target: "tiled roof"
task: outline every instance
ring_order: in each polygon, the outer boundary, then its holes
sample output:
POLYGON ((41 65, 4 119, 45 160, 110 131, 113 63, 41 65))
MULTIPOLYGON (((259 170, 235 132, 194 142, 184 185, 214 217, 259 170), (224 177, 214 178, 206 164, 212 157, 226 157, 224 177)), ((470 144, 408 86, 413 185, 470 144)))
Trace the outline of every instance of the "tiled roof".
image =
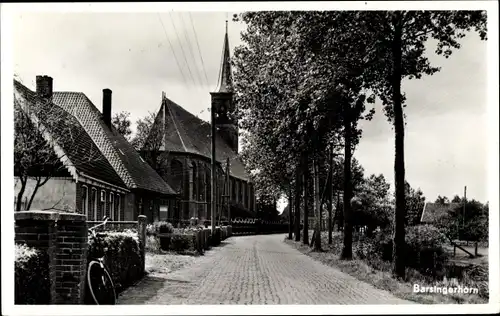
POLYGON ((15 106, 21 106, 22 109, 27 109, 22 105, 28 105, 30 109, 37 107, 37 112, 46 113, 50 113, 52 118, 59 118, 56 120, 47 120, 41 117, 37 117, 46 128, 51 136, 51 137, 64 152, 64 155, 70 160, 71 166, 75 168, 78 173, 82 172, 87 175, 121 187, 126 188, 124 183, 107 160, 80 123, 74 117, 58 106, 50 102, 47 102, 38 97, 35 93, 14 79, 15 106))
MULTIPOLYGON (((153 128, 159 128, 160 124, 164 124, 165 128, 165 134, 164 143, 161 150, 176 152, 183 152, 201 155, 211 159, 211 125, 187 111, 179 105, 167 98, 165 98, 159 111, 153 128)), ((216 141, 216 160, 224 166, 228 157, 230 161, 230 172, 231 176, 247 181, 249 178, 242 161, 239 155, 228 146, 221 136, 217 132, 216 141)))
POLYGON ((53 97, 53 102, 75 116, 116 171, 128 188, 134 189, 135 188, 147 190, 164 194, 175 194, 171 187, 144 161, 128 141, 120 134, 116 130, 113 126, 109 127, 105 124, 101 113, 89 99, 83 93, 77 92, 54 92, 53 97))
POLYGON ((434 222, 449 211, 454 210, 459 207, 460 207, 460 203, 444 203, 446 204, 438 203, 426 203, 422 214, 421 221, 423 223, 429 223, 429 224, 434 222))

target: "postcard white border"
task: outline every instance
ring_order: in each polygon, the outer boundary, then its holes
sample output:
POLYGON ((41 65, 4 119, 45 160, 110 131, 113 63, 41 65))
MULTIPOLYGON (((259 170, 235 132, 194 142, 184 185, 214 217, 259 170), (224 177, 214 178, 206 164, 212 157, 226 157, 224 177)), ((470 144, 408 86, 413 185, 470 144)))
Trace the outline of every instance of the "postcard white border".
POLYGON ((499 192, 499 146, 498 133, 499 129, 498 66, 498 1, 412 1, 376 2, 372 1, 334 2, 298 2, 260 2, 144 3, 67 3, 61 4, 33 3, 1 4, 1 74, 2 94, 1 120, 2 210, 2 314, 11 315, 87 315, 91 314, 108 315, 171 315, 175 314, 194 315, 198 314, 211 315, 239 314, 244 315, 267 314, 406 314, 491 313, 500 311, 500 302, 491 302, 495 298, 500 297, 499 284, 499 192), (12 48, 11 15, 21 12, 138 12, 197 11, 237 12, 256 10, 393 10, 397 9, 412 10, 457 10, 480 9, 488 11, 488 124, 490 138, 488 192, 490 207, 489 231, 490 237, 489 254, 490 266, 490 304, 481 305, 374 305, 329 306, 325 305, 247 305, 165 306, 79 306, 13 306, 14 291, 9 290, 14 283, 13 242, 14 230, 12 213, 7 210, 12 207, 13 187, 11 183, 13 178, 13 115, 9 104, 12 104, 13 55, 12 48))

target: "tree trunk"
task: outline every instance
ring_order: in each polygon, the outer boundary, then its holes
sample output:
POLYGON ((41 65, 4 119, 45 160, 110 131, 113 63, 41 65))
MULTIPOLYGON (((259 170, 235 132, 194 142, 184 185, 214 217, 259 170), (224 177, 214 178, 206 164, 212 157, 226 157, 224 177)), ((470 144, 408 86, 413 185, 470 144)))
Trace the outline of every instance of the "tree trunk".
POLYGON ((292 213, 293 215, 292 209, 293 205, 292 190, 292 189, 290 185, 289 194, 288 212, 289 218, 289 230, 288 239, 291 240, 292 240, 292 233, 293 228, 292 223, 292 213))
POLYGON ((314 250, 317 251, 321 251, 321 229, 320 231, 321 225, 320 195, 319 180, 319 172, 318 159, 314 157, 313 162, 313 176, 314 184, 313 182, 314 200, 314 211, 316 219, 315 227, 314 250))
POLYGON ((307 152, 304 157, 303 171, 304 177, 303 175, 304 201, 304 214, 303 237, 303 243, 306 245, 310 244, 309 243, 309 238, 308 233, 309 227, 308 223, 309 211, 308 209, 309 205, 309 168, 307 152))
POLYGON ((301 198, 300 200, 301 194, 301 187, 302 185, 301 180, 302 176, 301 171, 302 163, 302 159, 301 159, 298 164, 296 169, 295 182, 295 201, 294 199, 295 205, 295 241, 300 241, 300 223, 301 217, 300 206, 301 198))
POLYGON ((333 193, 333 147, 331 147, 330 150, 330 159, 329 157, 330 163, 330 180, 327 184, 328 200, 328 243, 332 245, 332 234, 333 230, 332 219, 332 215, 333 193))
POLYGON ((22 198, 24 194, 26 188, 27 182, 27 178, 26 181, 23 181, 21 177, 19 179, 21 182, 21 186, 20 190, 17 195, 16 212, 22 211, 21 210, 22 202, 22 198))
POLYGON ((395 29, 392 49, 393 53, 393 76, 392 80, 393 92, 394 122, 395 136, 395 161, 394 165, 395 177, 395 208, 393 250, 393 274, 398 277, 405 278, 405 264, 404 260, 405 238, 405 176, 404 153, 404 121, 401 94, 402 60, 402 28, 401 17, 397 16, 395 22, 395 29))
POLYGON ((351 104, 346 101, 344 112, 344 122, 345 142, 344 151, 344 192, 343 196, 344 224, 344 232, 343 249, 341 255, 341 259, 352 260, 352 234, 351 211, 351 205, 350 201, 352 193, 351 174, 351 110, 351 104))
POLYGON ((30 210, 32 203, 37 192, 39 188, 47 182, 48 181, 41 183, 41 179, 38 178, 36 181, 36 183, 32 193, 29 201, 26 207, 26 210, 30 210))

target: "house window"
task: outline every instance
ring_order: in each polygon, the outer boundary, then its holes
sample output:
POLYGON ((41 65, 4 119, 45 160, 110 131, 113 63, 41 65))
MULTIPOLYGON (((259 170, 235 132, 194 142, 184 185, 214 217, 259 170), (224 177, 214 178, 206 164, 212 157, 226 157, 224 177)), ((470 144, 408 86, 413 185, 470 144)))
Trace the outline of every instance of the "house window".
POLYGON ((121 215, 120 200, 120 196, 118 193, 116 196, 116 206, 117 220, 120 221, 121 221, 121 215))
POLYGON ((100 193, 100 199, 102 215, 104 216, 108 216, 106 208, 106 192, 105 190, 101 190, 100 193))
POLYGON ((114 221, 116 217, 115 216, 115 210, 114 199, 114 195, 115 194, 111 193, 109 195, 109 204, 110 202, 109 208, 110 218, 113 222, 114 221))
POLYGON ((94 188, 92 188, 91 202, 92 208, 91 213, 92 211, 91 219, 95 221, 97 220, 97 205, 98 207, 97 200, 97 190, 94 188))
POLYGON ((88 208, 89 206, 88 201, 89 203, 88 191, 88 187, 84 185, 82 187, 82 212, 89 220, 88 208))

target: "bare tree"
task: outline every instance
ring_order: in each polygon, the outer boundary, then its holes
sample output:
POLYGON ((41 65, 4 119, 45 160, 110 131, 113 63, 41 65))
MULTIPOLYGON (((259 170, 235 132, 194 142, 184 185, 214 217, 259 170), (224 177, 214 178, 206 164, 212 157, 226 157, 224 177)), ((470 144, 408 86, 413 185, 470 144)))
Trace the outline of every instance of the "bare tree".
POLYGON ((150 112, 142 118, 141 118, 136 121, 137 127, 136 133, 131 142, 135 149, 140 152, 144 159, 149 163, 151 167, 161 175, 161 170, 164 163, 168 157, 168 151, 165 150, 164 146, 164 140, 170 135, 166 135, 166 130, 164 124, 161 124, 160 119, 155 113, 150 112))
MULTIPOLYGON (((14 126, 15 130, 14 149, 14 173, 17 183, 21 183, 16 198, 16 211, 22 211, 22 201, 26 201, 24 209, 29 210, 39 189, 54 177, 67 175, 67 171, 73 174, 78 166, 95 163, 101 156, 97 147, 91 142, 82 142, 85 132, 73 116, 54 104, 49 100, 40 99, 22 85, 15 83, 17 89, 14 94, 14 126), (27 192, 28 184, 30 187, 32 181, 33 187, 31 193, 27 192)), ((56 208, 56 204, 51 208, 56 208)))

